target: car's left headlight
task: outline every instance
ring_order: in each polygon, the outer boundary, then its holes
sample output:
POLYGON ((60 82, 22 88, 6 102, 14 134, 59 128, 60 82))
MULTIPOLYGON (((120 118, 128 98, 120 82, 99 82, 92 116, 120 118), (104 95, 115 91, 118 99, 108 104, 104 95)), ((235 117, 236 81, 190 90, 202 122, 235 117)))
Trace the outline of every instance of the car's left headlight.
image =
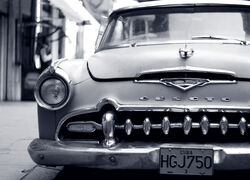
POLYGON ((61 108, 68 102, 70 95, 70 87, 69 85, 70 83, 66 75, 61 72, 61 74, 57 74, 60 72, 54 73, 56 74, 45 73, 38 81, 35 88, 35 97, 37 102, 40 106, 50 110, 57 110, 61 108))
POLYGON ((41 98, 44 102, 45 103, 52 106, 58 106, 64 102, 67 98, 68 93, 67 86, 64 81, 57 78, 50 78, 43 81, 43 82, 40 87, 40 94, 41 98))

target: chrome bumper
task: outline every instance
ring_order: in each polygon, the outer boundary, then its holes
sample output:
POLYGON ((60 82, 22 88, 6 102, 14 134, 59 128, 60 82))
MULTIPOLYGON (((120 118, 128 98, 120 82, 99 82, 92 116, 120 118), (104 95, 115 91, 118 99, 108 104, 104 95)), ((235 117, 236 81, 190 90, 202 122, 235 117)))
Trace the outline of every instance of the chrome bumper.
POLYGON ((147 144, 139 142, 129 143, 119 143, 115 146, 111 148, 106 148, 101 144, 94 144, 79 142, 59 142, 50 140, 36 139, 31 142, 28 148, 29 153, 34 162, 41 165, 56 166, 66 166, 70 165, 95 168, 110 169, 159 169, 159 150, 164 147, 169 148, 173 147, 198 148, 210 148, 214 150, 214 170, 243 170, 250 169, 250 143, 234 143, 212 144, 192 144, 188 143, 178 144, 171 143, 171 144, 166 143, 162 144, 158 143, 151 144, 147 144))

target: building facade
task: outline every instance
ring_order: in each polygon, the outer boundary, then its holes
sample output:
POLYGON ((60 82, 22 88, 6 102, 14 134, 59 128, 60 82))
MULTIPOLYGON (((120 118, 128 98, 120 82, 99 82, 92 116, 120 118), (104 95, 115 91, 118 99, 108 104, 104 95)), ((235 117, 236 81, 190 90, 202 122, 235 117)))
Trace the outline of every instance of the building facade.
MULTIPOLYGON (((7 100, 11 101, 22 100, 22 88, 23 84, 22 79, 23 72, 25 72, 24 65, 32 59, 34 38, 30 37, 25 37, 28 35, 32 36, 34 32, 34 28, 29 28, 24 26, 27 22, 31 22, 34 18, 35 0, 1 0, 0 3, 0 101, 7 100)), ((32 66, 32 63, 29 65, 32 66)))

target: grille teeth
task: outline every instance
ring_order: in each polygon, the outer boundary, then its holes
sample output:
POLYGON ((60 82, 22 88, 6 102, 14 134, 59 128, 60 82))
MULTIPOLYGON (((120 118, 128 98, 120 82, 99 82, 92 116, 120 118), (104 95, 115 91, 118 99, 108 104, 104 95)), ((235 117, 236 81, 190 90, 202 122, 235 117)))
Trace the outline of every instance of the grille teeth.
POLYGON ((130 119, 127 119, 125 123, 125 130, 127 135, 130 135, 132 131, 133 127, 133 125, 130 119))
POLYGON ((184 134, 187 135, 188 135, 192 127, 192 118, 191 120, 190 116, 185 116, 184 121, 183 127, 184 131, 184 134))
POLYGON ((150 133, 151 127, 151 123, 149 118, 146 118, 143 123, 143 128, 145 135, 149 135, 150 133))
POLYGON ((220 122, 221 133, 224 135, 227 133, 228 129, 228 121, 226 117, 224 116, 223 116, 220 122))
POLYGON ((114 113, 110 111, 110 112, 105 113, 102 118, 102 123, 103 133, 105 137, 105 139, 103 143, 104 146, 106 147, 110 147, 116 144, 114 136, 115 126, 115 115, 114 113))
POLYGON ((167 116, 163 118, 162 123, 162 130, 165 135, 168 135, 170 127, 170 122, 168 117, 167 116))
POLYGON ((247 125, 246 119, 243 117, 242 117, 238 125, 240 130, 241 135, 245 135, 246 131, 247 125))
POLYGON ((203 116, 201 121, 200 124, 203 135, 207 135, 209 128, 209 121, 207 117, 208 116, 203 116))

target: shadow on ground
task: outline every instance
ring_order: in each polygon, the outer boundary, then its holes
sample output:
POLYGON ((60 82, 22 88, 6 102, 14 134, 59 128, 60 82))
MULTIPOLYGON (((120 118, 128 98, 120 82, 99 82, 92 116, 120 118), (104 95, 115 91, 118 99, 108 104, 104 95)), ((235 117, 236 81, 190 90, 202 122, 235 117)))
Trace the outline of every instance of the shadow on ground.
POLYGON ((224 172, 215 172, 214 176, 212 177, 208 177, 192 176, 175 176, 163 175, 159 175, 157 171, 141 171, 143 170, 138 171, 124 170, 114 171, 88 169, 84 168, 79 168, 67 167, 62 170, 57 176, 54 180, 66 180, 71 179, 78 180, 82 179, 89 180, 101 179, 118 180, 140 180, 137 178, 144 179, 164 180, 169 179, 175 179, 178 177, 178 179, 193 180, 200 179, 204 180, 211 179, 219 179, 223 180, 223 178, 232 178, 230 179, 236 178, 234 179, 239 178, 250 179, 250 171, 240 171, 234 172, 236 171, 224 172))

